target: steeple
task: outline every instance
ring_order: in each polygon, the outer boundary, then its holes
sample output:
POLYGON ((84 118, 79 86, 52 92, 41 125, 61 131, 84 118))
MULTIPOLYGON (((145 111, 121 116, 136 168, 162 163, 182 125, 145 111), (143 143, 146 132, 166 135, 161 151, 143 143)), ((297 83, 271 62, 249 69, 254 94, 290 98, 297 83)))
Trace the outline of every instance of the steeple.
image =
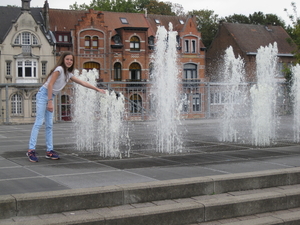
POLYGON ((30 11, 30 1, 32 0, 22 0, 22 11, 30 11))

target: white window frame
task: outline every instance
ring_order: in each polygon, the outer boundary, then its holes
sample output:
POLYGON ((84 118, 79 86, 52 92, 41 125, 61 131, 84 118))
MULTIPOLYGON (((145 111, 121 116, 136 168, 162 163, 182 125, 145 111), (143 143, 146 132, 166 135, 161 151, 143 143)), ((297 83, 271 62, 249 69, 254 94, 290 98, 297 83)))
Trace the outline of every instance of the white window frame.
POLYGON ((11 114, 15 116, 22 115, 23 111, 22 113, 23 103, 23 99, 21 95, 17 93, 13 94, 15 95, 12 95, 11 100, 11 114))
POLYGON ((19 33, 15 39, 14 42, 15 45, 38 45, 38 40, 36 36, 30 32, 26 31, 25 32, 19 33))
POLYGON ((10 77, 11 73, 11 61, 6 61, 6 75, 9 75, 10 77))
POLYGON ((37 74, 38 68, 37 60, 33 59, 21 59, 16 61, 17 74, 17 78, 37 78, 37 74), (30 72, 32 73, 29 75, 27 69, 30 68, 31 68, 30 72), (18 73, 20 72, 19 68, 22 68, 21 74, 18 73))

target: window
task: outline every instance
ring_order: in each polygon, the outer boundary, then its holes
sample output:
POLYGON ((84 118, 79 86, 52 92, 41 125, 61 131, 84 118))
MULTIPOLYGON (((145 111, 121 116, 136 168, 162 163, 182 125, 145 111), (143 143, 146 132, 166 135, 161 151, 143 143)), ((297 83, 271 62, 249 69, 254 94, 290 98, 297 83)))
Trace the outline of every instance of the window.
POLYGON ((220 104, 225 103, 225 94, 221 92, 214 92, 210 94, 210 98, 211 104, 220 104))
POLYGON ((95 35, 92 39, 92 49, 98 49, 98 37, 96 36, 95 35))
POLYGON ((138 37, 137 36, 133 36, 132 38, 131 36, 130 43, 130 51, 140 51, 140 41, 138 37))
POLYGON ((114 66, 114 80, 117 81, 121 81, 122 78, 121 73, 121 63, 115 63, 114 66))
POLYGON ((24 32, 20 33, 16 38, 15 37, 14 44, 19 45, 36 45, 38 44, 38 40, 36 36, 33 34, 29 32, 24 32))
POLYGON ((184 79, 197 79, 198 75, 197 77, 197 66, 196 64, 188 63, 189 64, 185 64, 184 67, 184 79))
POLYGON ((185 49, 184 49, 187 54, 189 51, 189 40, 185 40, 185 47, 184 45, 185 49))
POLYGON ((32 97, 31 101, 32 115, 33 116, 37 115, 36 114, 36 94, 38 93, 35 93, 32 97))
POLYGON ((31 77, 37 77, 37 62, 34 60, 20 60, 18 61, 17 62, 17 77, 24 77, 22 78, 31 77))
POLYGON ((137 81, 141 79, 141 68, 139 64, 137 63, 132 63, 130 66, 129 70, 130 72, 130 79, 134 81, 137 81))
POLYGON ((196 41, 194 40, 192 40, 191 52, 194 53, 196 53, 196 41))
POLYGON ((159 19, 155 19, 155 23, 158 24, 160 24, 160 20, 159 19))
POLYGON ((64 35, 64 42, 68 42, 68 36, 66 35, 64 35))
POLYGON ((47 67, 46 69, 47 62, 43 61, 42 64, 42 75, 45 76, 47 72, 47 67))
POLYGON ((184 22, 182 19, 181 19, 179 20, 180 24, 182 24, 183 26, 184 22))
POLYGON ((278 74, 277 75, 278 78, 284 78, 285 74, 284 75, 284 70, 287 66, 287 68, 291 68, 292 64, 293 63, 287 63, 279 62, 277 65, 278 74))
POLYGON ((63 38, 62 35, 59 35, 58 37, 58 41, 61 42, 62 42, 63 38))
POLYGON ((100 64, 96 62, 86 62, 85 64, 84 62, 83 68, 87 70, 93 70, 94 68, 98 70, 99 72, 100 68, 100 64))
POLYGON ((61 115, 62 113, 61 117, 63 121, 70 121, 71 119, 71 110, 70 97, 67 95, 62 95, 61 98, 61 115))
POLYGON ((85 36, 85 49, 90 49, 91 48, 91 44, 90 46, 91 42, 90 44, 91 40, 91 37, 87 36, 85 36))
POLYGON ((120 18, 122 24, 128 24, 128 22, 126 18, 120 18))
POLYGON ((11 75, 11 61, 6 61, 6 75, 11 75))
POLYGON ((197 93, 198 94, 194 94, 193 97, 192 104, 193 102, 193 110, 194 112, 199 111, 201 111, 201 94, 197 93))
POLYGON ((133 113, 141 113, 142 111, 142 100, 141 96, 137 94, 133 94, 130 98, 130 112, 133 113))
POLYGON ((183 113, 187 113, 189 110, 189 94, 182 94, 181 97, 182 107, 182 111, 183 113))
POLYGON ((14 94, 11 99, 11 114, 14 115, 21 115, 22 113, 22 99, 21 95, 17 94, 14 94))
POLYGON ((152 80, 153 80, 153 76, 155 75, 153 75, 154 69, 154 63, 150 63, 149 66, 149 79, 152 80))

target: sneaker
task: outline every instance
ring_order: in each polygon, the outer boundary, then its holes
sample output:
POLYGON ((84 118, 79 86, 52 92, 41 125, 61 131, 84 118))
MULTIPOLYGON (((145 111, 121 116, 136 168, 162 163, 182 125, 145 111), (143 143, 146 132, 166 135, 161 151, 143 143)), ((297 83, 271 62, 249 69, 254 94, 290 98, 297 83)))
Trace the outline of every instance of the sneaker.
POLYGON ((30 162, 38 162, 38 159, 36 155, 37 153, 36 154, 35 150, 29 150, 26 154, 30 162))
POLYGON ((50 150, 52 151, 47 151, 46 158, 49 159, 59 159, 59 157, 58 153, 54 152, 56 151, 50 150))

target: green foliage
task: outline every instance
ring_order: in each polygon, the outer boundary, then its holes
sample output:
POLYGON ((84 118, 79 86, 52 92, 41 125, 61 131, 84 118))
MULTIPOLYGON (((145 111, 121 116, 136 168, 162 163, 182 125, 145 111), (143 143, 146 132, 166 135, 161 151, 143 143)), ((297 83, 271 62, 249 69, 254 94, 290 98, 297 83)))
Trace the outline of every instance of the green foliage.
POLYGON ((292 39, 288 39, 289 44, 296 44, 297 48, 296 49, 293 53, 295 54, 296 59, 296 63, 299 63, 300 65, 300 17, 297 16, 297 9, 296 4, 297 3, 293 2, 291 4, 293 10, 293 14, 289 14, 287 11, 287 9, 283 9, 287 12, 292 23, 291 27, 290 24, 287 29, 287 31, 289 34, 291 38, 292 39))
POLYGON ((172 10, 172 5, 169 1, 169 3, 159 2, 156 0, 150 0, 149 4, 146 5, 147 10, 149 14, 164 15, 175 15, 174 11, 173 13, 172 10))
POLYGON ((85 3, 78 5, 78 3, 76 2, 68 8, 75 10, 86 10, 91 8, 95 10, 103 11, 124 12, 135 13, 139 13, 144 12, 145 9, 147 9, 147 13, 151 14, 164 15, 174 15, 176 14, 172 11, 173 5, 171 2, 166 2, 154 0, 92 0, 89 5, 85 4, 85 3))
POLYGON ((250 23, 250 19, 246 16, 241 14, 235 14, 225 17, 225 21, 231 23, 241 23, 248 24, 250 23))

